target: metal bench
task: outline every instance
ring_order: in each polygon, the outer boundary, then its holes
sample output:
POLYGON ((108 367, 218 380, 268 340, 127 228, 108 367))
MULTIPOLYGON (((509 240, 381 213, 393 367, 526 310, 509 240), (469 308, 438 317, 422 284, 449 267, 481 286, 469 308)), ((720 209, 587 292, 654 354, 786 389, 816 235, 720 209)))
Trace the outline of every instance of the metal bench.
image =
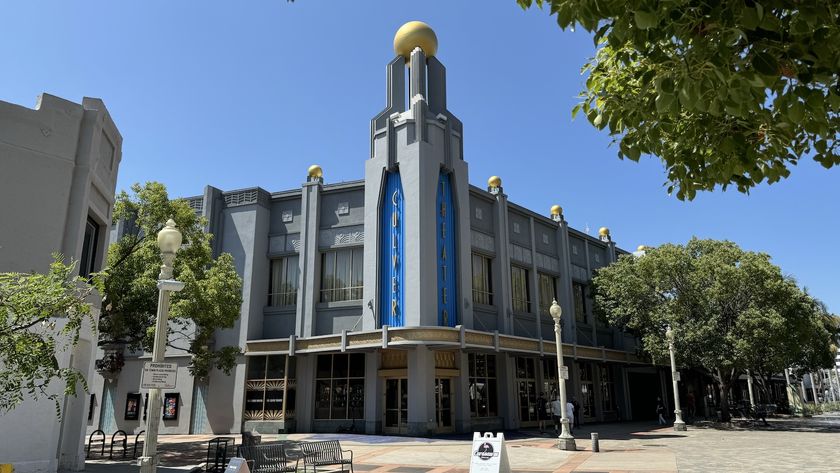
POLYGON ((239 446, 238 451, 238 456, 245 459, 248 463, 252 473, 273 473, 296 472, 299 460, 290 458, 286 454, 285 447, 281 444, 261 444, 252 446, 239 446))
POLYGON ((300 448, 304 455, 304 469, 308 466, 312 466, 315 473, 317 473, 317 466, 328 466, 333 465, 340 466, 343 473, 345 470, 345 465, 349 465, 351 473, 353 472, 353 452, 350 450, 342 450, 339 441, 335 440, 326 441, 304 442, 300 443, 300 448), (344 457, 344 453, 349 453, 349 458, 344 457))

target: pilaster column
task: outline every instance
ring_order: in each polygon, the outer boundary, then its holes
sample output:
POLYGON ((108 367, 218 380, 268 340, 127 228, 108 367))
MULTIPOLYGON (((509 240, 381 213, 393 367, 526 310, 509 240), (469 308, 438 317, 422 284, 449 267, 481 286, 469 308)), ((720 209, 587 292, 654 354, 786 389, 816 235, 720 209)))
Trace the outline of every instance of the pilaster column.
POLYGON ((320 269, 320 257, 318 240, 320 217, 320 201, 323 184, 323 178, 310 176, 308 182, 302 185, 301 212, 301 225, 299 259, 299 286, 297 303, 295 332, 300 337, 310 337, 316 333, 315 320, 315 307, 319 300, 320 294, 320 288, 317 283, 320 269))

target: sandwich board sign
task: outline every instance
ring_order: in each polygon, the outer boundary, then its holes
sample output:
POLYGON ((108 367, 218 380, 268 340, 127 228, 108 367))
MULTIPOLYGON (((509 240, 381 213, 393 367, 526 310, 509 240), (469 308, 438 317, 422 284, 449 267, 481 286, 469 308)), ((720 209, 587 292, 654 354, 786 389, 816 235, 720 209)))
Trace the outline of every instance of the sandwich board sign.
POLYGON ((250 473, 250 470, 248 466, 247 461, 243 458, 235 457, 230 459, 224 473, 250 473))
POLYGON ((178 366, 177 363, 148 362, 144 363, 141 381, 141 389, 174 389, 176 385, 177 370, 178 366))
POLYGON ((511 471, 504 440, 504 433, 499 433, 494 437, 492 433, 486 433, 482 436, 479 432, 474 432, 471 452, 470 469, 470 473, 510 473, 511 471))

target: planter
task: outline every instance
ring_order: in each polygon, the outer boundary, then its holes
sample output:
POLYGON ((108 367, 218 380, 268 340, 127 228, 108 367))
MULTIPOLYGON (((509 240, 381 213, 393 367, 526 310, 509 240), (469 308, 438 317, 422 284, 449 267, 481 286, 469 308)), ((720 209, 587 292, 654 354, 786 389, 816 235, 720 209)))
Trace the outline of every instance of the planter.
POLYGON ((106 381, 111 382, 118 378, 119 374, 125 363, 123 352, 126 345, 125 341, 103 341, 98 344, 103 349, 104 353, 102 358, 95 361, 95 369, 106 381))

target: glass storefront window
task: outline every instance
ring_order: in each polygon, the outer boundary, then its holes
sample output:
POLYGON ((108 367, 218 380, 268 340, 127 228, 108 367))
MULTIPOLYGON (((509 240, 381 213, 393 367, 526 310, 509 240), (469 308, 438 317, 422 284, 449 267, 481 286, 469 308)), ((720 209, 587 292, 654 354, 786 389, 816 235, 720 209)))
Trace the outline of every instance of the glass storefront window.
POLYGON ((315 419, 360 419, 364 417, 364 390, 365 354, 336 354, 318 355, 316 366, 316 380, 315 419))
POLYGON ((581 396, 581 410, 584 417, 594 417, 595 413, 594 406, 595 402, 594 383, 593 381, 592 364, 583 362, 578 364, 580 372, 581 396))
POLYGON ((497 415, 497 396, 496 359, 495 355, 482 354, 478 353, 470 353, 468 357, 469 371, 469 393, 471 417, 493 417, 497 415))
POLYGON ((602 410, 605 412, 615 411, 616 409, 615 391, 613 373, 611 367, 607 365, 602 365, 600 368, 600 380, 601 396, 602 410))
POLYGON ((285 355, 249 356, 247 371, 244 420, 278 420, 293 417, 295 406, 295 395, 294 363, 285 355))

